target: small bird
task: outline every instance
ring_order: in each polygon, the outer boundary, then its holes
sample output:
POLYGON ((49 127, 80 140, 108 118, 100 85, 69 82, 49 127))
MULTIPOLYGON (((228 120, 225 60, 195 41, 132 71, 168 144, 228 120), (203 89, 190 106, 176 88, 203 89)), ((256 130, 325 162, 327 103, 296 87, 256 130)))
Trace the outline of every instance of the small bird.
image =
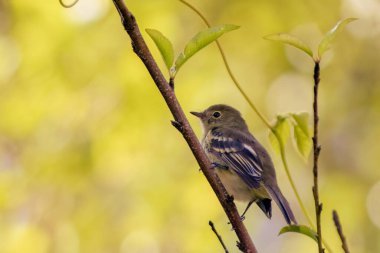
POLYGON ((293 213, 287 201, 281 192, 277 184, 276 175, 273 163, 265 148, 259 143, 249 131, 245 121, 242 117, 239 111, 227 105, 219 104, 210 107, 202 112, 190 112, 201 120, 204 133, 202 145, 213 166, 226 189, 229 194, 239 201, 248 202, 247 206, 241 217, 243 218, 252 203, 256 203, 266 215, 270 219, 272 215, 271 202, 272 198, 280 209, 285 219, 288 224, 297 223, 293 213))

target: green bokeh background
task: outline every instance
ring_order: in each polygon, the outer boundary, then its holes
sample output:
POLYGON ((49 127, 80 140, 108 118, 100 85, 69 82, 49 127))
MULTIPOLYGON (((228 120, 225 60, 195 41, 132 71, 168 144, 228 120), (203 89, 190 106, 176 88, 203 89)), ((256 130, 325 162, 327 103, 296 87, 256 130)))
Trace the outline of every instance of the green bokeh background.
MULTIPOLYGON (((63 9, 57 1, 14 1, 0 0, 0 252, 54 252, 65 253, 88 252, 153 252, 223 252, 207 221, 213 221, 232 252, 237 252, 235 234, 231 231, 224 213, 181 136, 170 124, 171 115, 144 66, 132 51, 130 41, 110 0, 82 0, 72 9, 63 9)), ((322 147, 320 163, 320 191, 324 209, 322 215, 324 236, 335 252, 341 252, 340 243, 331 218, 332 209, 338 210, 352 252, 380 253, 380 192, 379 147, 380 125, 380 2, 375 0, 269 1, 220 0, 206 1, 192 1, 213 24, 230 23, 240 25, 240 29, 224 36, 220 39, 234 72, 251 98, 268 118, 273 120, 278 113, 311 111, 313 62, 305 55, 291 48, 261 39, 265 35, 277 32, 291 32, 315 47, 324 33, 341 18, 352 17, 360 18, 341 33, 322 63, 320 106, 320 136, 322 147)), ((215 45, 211 45, 199 53, 182 68, 176 79, 176 93, 185 111, 201 110, 214 103, 227 103, 241 110, 255 136, 268 148, 276 165, 279 184, 290 203, 300 223, 306 224, 279 159, 268 144, 268 131, 234 87, 227 74, 215 45)), ((197 16, 178 1, 148 0, 144 1, 126 1, 142 28, 158 29, 171 39, 178 54, 186 41, 205 26, 197 16)), ((260 253, 269 252, 316 252, 316 244, 311 239, 295 234, 276 235, 285 222, 276 206, 271 221, 256 207, 249 211, 245 223, 260 253)), ((287 149, 291 171, 309 212, 313 213, 311 160, 304 162, 289 142, 287 149)), ((163 71, 165 66, 151 40, 142 32, 163 71)), ((190 121, 198 136, 202 135, 199 122, 189 115, 190 121)), ((245 206, 238 204, 240 211, 245 206)))

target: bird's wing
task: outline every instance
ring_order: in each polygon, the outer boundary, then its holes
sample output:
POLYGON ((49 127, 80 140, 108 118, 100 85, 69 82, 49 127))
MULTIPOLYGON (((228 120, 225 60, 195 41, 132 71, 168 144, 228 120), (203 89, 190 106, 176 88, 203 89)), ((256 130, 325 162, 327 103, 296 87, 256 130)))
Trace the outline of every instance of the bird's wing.
POLYGON ((210 132, 210 142, 209 151, 216 155, 240 176, 245 183, 252 188, 259 188, 262 177, 263 167, 261 162, 252 144, 253 140, 250 141, 245 135, 235 131, 230 131, 219 129, 215 129, 210 132))

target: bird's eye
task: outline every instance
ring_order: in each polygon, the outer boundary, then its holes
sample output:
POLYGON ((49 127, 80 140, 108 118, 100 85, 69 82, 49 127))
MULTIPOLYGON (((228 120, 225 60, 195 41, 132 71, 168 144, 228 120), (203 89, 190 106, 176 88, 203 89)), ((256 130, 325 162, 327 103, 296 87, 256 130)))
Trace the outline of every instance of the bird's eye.
POLYGON ((221 115, 222 114, 218 111, 216 111, 211 115, 215 118, 219 118, 221 115))

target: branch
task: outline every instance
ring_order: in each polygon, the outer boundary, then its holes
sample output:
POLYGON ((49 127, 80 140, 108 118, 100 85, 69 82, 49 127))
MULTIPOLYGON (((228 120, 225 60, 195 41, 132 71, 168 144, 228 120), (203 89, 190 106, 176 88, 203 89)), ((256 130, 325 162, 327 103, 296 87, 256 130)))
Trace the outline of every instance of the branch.
POLYGON ((333 219, 338 233, 342 242, 342 247, 345 253, 349 253, 349 251, 346 239, 343 233, 342 227, 340 222, 338 214, 336 210, 333 210, 333 219))
POLYGON ((234 203, 217 176, 212 169, 212 166, 190 125, 175 95, 174 91, 167 81, 158 67, 151 54, 140 32, 134 16, 128 9, 122 0, 112 0, 121 18, 122 23, 125 29, 131 38, 133 50, 139 57, 145 65, 157 87, 161 93, 174 118, 176 127, 181 132, 197 161, 202 171, 215 193, 231 223, 234 230, 239 240, 238 244, 241 251, 249 253, 258 253, 249 235, 247 230, 241 221, 240 216, 234 203))
POLYGON ((313 177, 314 181, 313 192, 314 200, 315 204, 316 220, 318 239, 318 245, 319 253, 324 253, 324 249, 322 243, 323 237, 322 239, 321 223, 321 219, 322 205, 319 201, 318 177, 318 161, 321 148, 318 142, 318 124, 319 120, 318 111, 318 90, 320 79, 320 70, 319 61, 316 61, 314 71, 314 100, 313 104, 314 132, 313 139, 312 137, 313 143, 313 153, 314 157, 313 162, 313 177))
POLYGON ((217 237, 223 248, 225 252, 225 253, 229 253, 229 252, 225 244, 224 243, 222 238, 217 231, 212 221, 209 221, 209 224, 212 230, 217 237))

